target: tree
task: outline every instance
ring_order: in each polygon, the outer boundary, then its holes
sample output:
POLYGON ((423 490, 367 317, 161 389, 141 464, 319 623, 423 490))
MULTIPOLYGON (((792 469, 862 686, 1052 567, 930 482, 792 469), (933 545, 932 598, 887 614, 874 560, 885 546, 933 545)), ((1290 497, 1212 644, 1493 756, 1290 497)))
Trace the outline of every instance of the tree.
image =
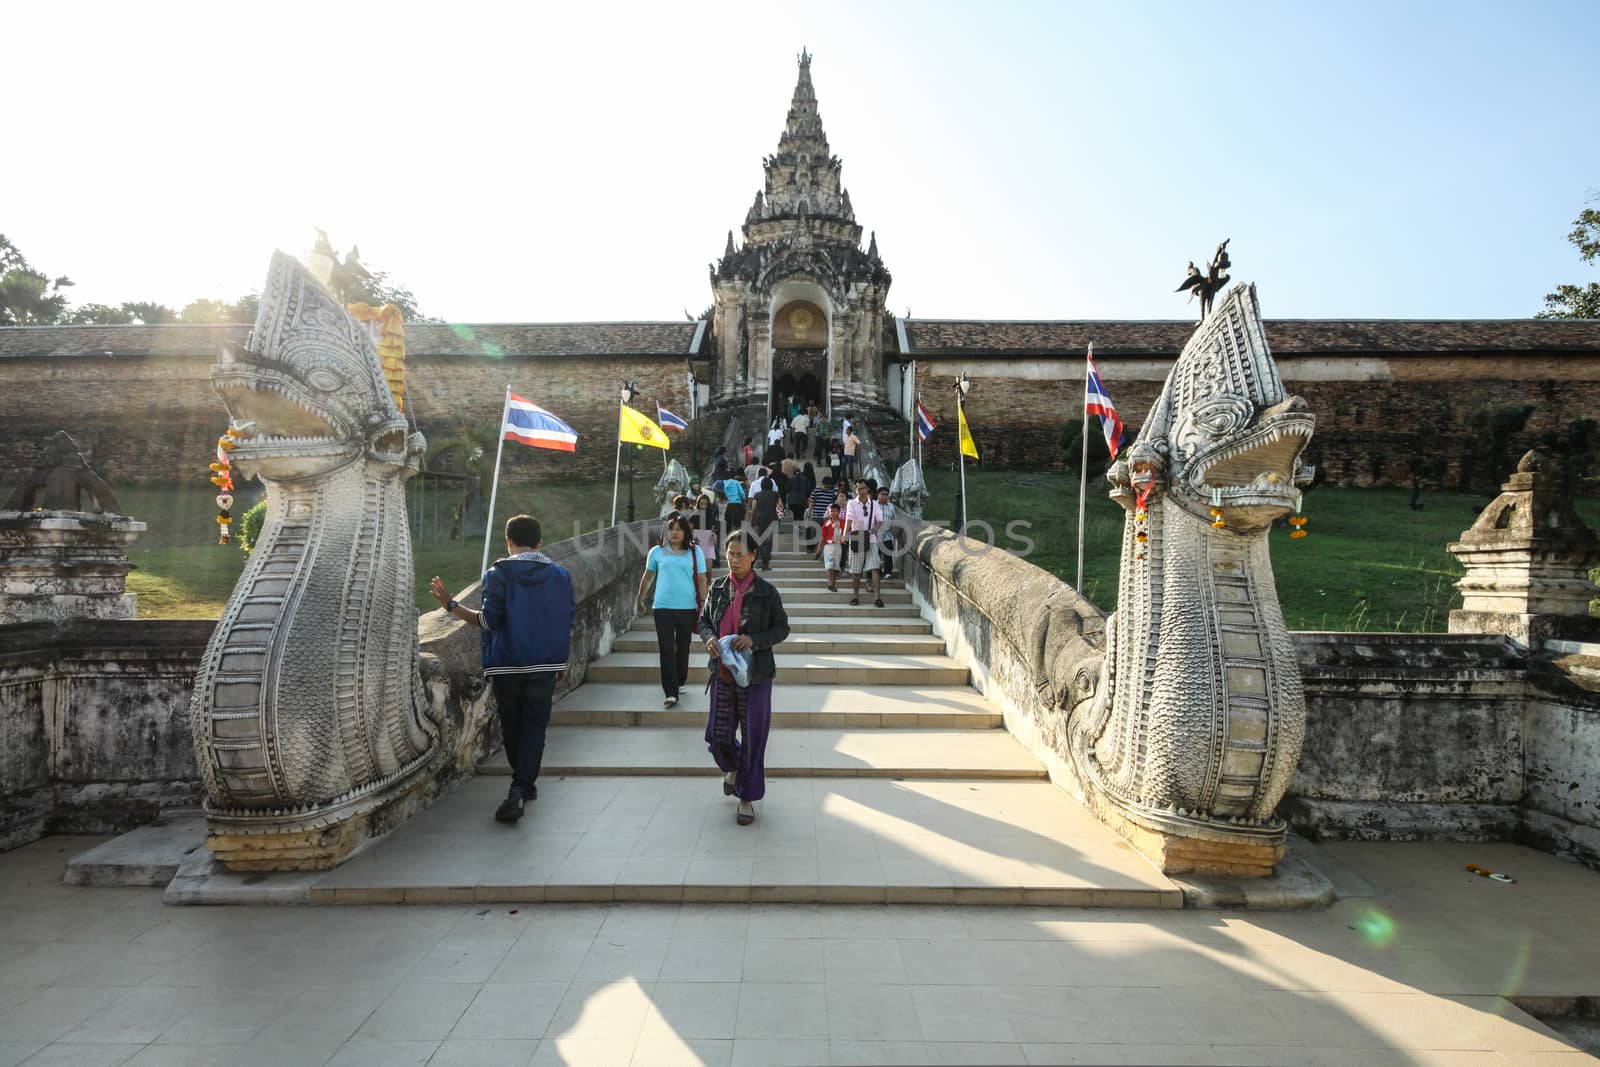
POLYGON ((132 315, 132 321, 148 325, 171 323, 178 322, 177 313, 165 305, 151 302, 126 302, 119 306, 132 315))
POLYGON ((416 298, 410 290, 397 283, 392 283, 387 272, 368 267, 369 278, 355 280, 349 298, 350 303, 364 302, 374 307, 380 307, 391 302, 402 311, 405 323, 435 323, 444 321, 423 314, 417 305, 416 298))
POLYGON ((499 443, 500 425, 493 422, 475 425, 463 421, 458 423, 456 436, 430 443, 423 456, 424 470, 433 468, 435 464, 446 470, 453 466, 467 475, 463 500, 454 517, 456 531, 464 524, 474 529, 480 528, 486 520, 483 513, 491 490, 494 472, 494 456, 499 443))
POLYGON ((53 278, 31 266, 19 249, 0 233, 0 325, 48 325, 59 322, 69 303, 62 290, 75 284, 65 275, 53 278))
POLYGON ((232 303, 217 299, 199 298, 186 305, 178 316, 179 321, 186 323, 253 323, 259 306, 259 295, 249 294, 232 303))
POLYGON ((103 304, 89 303, 73 308, 66 318, 66 323, 73 325, 119 325, 132 323, 135 316, 126 305, 115 307, 103 304))
MULTIPOLYGON (((1600 318, 1600 283, 1591 282, 1583 286, 1571 284, 1561 285, 1545 296, 1545 308, 1535 317, 1555 319, 1579 319, 1600 318)), ((1600 257, 1600 208, 1586 208, 1580 212, 1567 239, 1576 249, 1584 262, 1593 265, 1600 257)), ((1590 198, 1600 202, 1600 194, 1590 198)))
MULTIPOLYGON (((1077 474, 1082 458, 1084 419, 1074 418, 1064 423, 1057 442, 1062 452, 1064 469, 1077 474)), ((1106 440, 1097 418, 1092 423, 1089 433, 1089 472, 1092 477, 1097 477, 1109 467, 1111 460, 1106 440)), ((1124 447, 1134 435, 1124 428, 1124 447)))
MULTIPOLYGON (((1523 431, 1536 408, 1532 405, 1484 405, 1471 415, 1468 422, 1472 435, 1475 465, 1486 477, 1490 491, 1497 492, 1500 485, 1515 468, 1516 458, 1511 454, 1513 438, 1523 431)), ((1469 477, 1463 470, 1464 482, 1469 477)))

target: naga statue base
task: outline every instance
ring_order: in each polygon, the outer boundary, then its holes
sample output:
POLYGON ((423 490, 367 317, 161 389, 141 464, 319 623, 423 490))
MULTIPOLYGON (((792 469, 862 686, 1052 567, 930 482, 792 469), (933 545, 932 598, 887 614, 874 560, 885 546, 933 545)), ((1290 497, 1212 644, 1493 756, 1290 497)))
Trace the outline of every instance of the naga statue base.
POLYGON ((1268 877, 1285 854, 1285 848, 1280 835, 1277 840, 1258 843, 1241 842, 1226 835, 1213 839, 1197 836, 1193 832, 1171 833, 1137 823, 1114 804, 1091 805, 1102 820, 1165 874, 1195 873, 1239 877, 1268 877))

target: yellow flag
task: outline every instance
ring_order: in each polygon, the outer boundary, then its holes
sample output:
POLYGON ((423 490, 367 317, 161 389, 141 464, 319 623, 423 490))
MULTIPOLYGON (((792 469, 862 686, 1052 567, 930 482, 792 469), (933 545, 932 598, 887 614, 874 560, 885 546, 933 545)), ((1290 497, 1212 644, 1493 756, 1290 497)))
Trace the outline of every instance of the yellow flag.
POLYGON ((964 406, 958 404, 958 424, 960 447, 961 454, 979 460, 979 454, 965 415, 964 406))
POLYGON ((619 427, 619 439, 624 442, 634 443, 668 450, 670 446, 667 436, 660 426, 640 412, 627 406, 622 406, 619 427))

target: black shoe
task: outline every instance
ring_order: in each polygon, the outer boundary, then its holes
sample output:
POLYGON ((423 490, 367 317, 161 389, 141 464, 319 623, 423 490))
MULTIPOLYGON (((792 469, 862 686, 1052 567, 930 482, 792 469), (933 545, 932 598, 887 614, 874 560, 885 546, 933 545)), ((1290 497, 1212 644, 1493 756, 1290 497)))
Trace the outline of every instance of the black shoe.
POLYGON ((524 801, 520 795, 512 794, 506 797, 496 810, 494 817, 497 821, 503 822, 514 823, 522 817, 524 810, 524 801))

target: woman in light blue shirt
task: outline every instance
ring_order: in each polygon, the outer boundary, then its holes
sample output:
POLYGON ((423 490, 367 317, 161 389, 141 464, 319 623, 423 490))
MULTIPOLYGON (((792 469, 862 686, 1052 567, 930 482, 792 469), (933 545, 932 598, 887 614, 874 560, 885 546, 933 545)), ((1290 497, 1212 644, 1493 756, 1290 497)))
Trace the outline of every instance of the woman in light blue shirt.
MULTIPOLYGON (((651 549, 647 557, 646 572, 657 574, 652 609, 658 640, 662 686, 665 694, 664 707, 671 708, 677 704, 683 686, 688 682, 689 658, 700 607, 704 600, 708 582, 707 561, 695 542, 692 528, 687 518, 677 511, 668 515, 662 544, 651 549)), ((640 592, 643 596, 645 578, 642 574, 640 592)))

